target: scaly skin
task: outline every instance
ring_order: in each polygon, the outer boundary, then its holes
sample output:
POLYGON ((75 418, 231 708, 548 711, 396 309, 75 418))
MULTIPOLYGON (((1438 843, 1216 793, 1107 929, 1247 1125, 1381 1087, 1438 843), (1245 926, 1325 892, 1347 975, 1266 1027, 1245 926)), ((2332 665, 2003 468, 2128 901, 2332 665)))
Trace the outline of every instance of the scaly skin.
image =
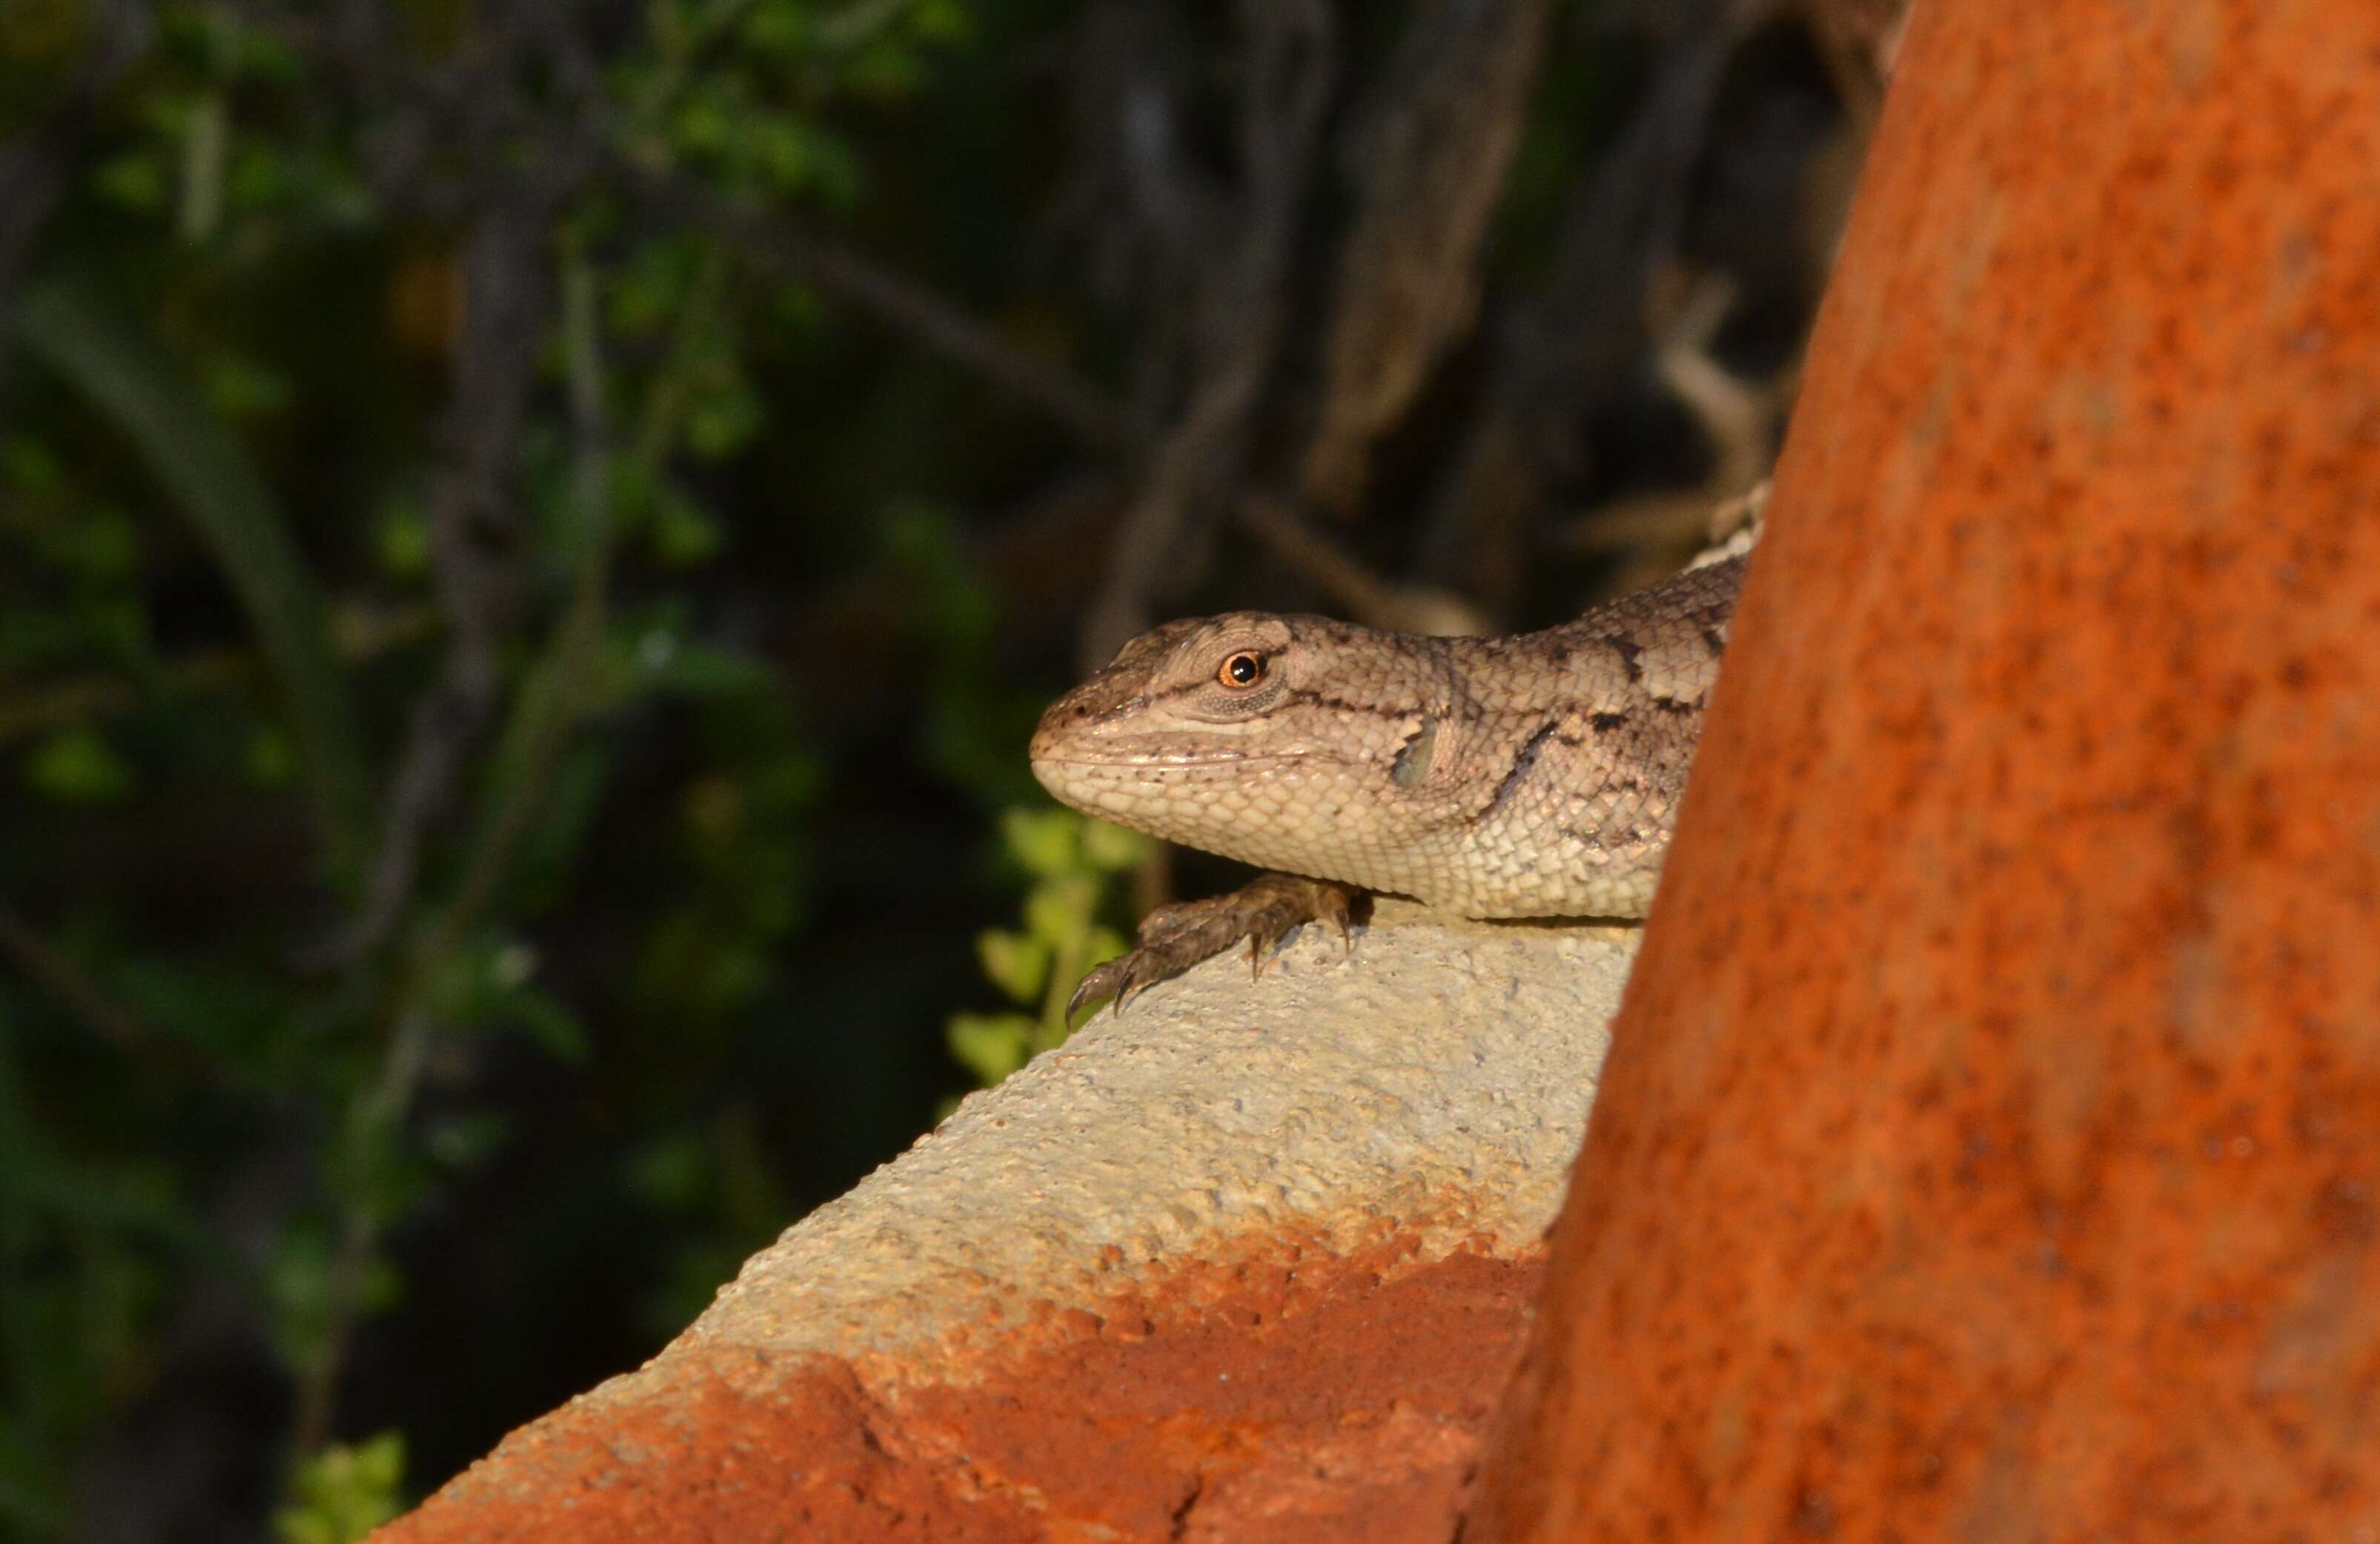
MULTIPOLYGON (((1311 616, 1243 612, 1165 625, 1126 644, 1112 663, 1048 710, 1031 744, 1034 772, 1058 798, 1084 811, 1188 845, 1310 879, 1405 895, 1471 918, 1640 917, 1650 905, 1745 566, 1742 556, 1702 566, 1547 631, 1492 639, 1415 638, 1311 616)), ((1123 970, 1125 987, 1172 973, 1232 942, 1212 915, 1196 918, 1196 943, 1167 949, 1144 928, 1144 959, 1123 970)), ((1282 909, 1278 892, 1264 898, 1271 918, 1282 909)))

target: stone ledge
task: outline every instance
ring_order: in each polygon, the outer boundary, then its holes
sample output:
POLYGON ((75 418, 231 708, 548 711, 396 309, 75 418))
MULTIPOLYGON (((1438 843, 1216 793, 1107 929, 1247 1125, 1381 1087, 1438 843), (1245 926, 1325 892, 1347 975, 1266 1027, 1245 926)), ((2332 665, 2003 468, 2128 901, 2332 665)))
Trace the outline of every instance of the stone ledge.
POLYGON ((1520 1345, 1543 1232, 1558 1209, 1635 942, 1633 930, 1453 923, 1387 904, 1351 959, 1311 928, 1252 986, 1244 961, 1221 958, 1094 1023, 995 1089, 973 1095, 941 1127, 753 1258, 702 1317, 652 1361, 524 1429, 382 1537, 391 1540, 552 1538, 1443 1538, 1485 1420, 1520 1345))

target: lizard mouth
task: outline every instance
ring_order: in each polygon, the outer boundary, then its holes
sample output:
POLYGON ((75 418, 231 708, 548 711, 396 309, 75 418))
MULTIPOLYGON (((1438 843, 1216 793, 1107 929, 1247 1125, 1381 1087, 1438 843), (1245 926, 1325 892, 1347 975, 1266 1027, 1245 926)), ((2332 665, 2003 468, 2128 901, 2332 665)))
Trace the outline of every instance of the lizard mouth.
POLYGON ((1136 789, 1145 789, 1152 798, 1197 797, 1197 790, 1227 785, 1248 776, 1261 776, 1317 759, 1305 753, 1219 751, 1211 748, 1195 752, 1125 752, 1101 757, 1076 755, 1034 759, 1030 764, 1037 781, 1060 801, 1100 816, 1131 823, 1130 809, 1136 789))
POLYGON ((1033 766, 1092 771, 1172 767, 1198 767, 1227 764, 1257 765, 1312 759, 1298 753, 1268 751, 1254 753, 1213 749, 1194 751, 1123 752, 1110 756, 1035 757, 1033 766))

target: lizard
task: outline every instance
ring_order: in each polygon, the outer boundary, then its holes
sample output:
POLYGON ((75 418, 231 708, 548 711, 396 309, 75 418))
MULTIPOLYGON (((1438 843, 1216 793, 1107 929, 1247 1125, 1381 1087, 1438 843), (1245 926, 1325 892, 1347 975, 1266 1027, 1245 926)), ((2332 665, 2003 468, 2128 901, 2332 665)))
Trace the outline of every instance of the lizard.
POLYGON ((1368 892, 1400 894, 1471 918, 1643 918, 1650 905, 1723 650, 1748 555, 1739 553, 1591 609, 1573 622, 1494 639, 1389 633, 1315 615, 1242 612, 1168 623, 1141 635, 1043 714, 1028 749, 1034 774, 1058 800, 1096 817, 1271 870, 1236 893, 1159 907, 1140 924, 1135 948, 1086 975, 1068 1010, 1111 994, 1119 1013, 1131 995, 1247 938, 1255 970, 1293 927, 1317 918, 1335 924, 1343 941, 1368 892))

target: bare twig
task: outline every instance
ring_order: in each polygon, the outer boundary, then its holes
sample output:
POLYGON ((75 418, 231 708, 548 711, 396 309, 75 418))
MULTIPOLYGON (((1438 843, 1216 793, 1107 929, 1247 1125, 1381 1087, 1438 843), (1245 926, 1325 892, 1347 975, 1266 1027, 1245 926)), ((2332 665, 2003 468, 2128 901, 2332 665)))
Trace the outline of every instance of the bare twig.
POLYGON ((0 953, 97 1037, 140 1064, 166 1064, 178 1073, 189 1074, 208 1071, 205 1060, 187 1045, 159 1035, 103 989, 70 957, 51 944, 14 909, 0 904, 0 953))
POLYGON ((0 392, 5 392, 15 327, 16 298, 37 236, 55 210, 63 190, 68 152, 76 135, 79 114, 62 115, 0 146, 0 392))
POLYGON ((617 155, 603 157, 600 69, 587 44, 584 23, 564 0, 524 0, 526 10, 475 43, 468 58, 429 68, 396 68, 376 25, 336 28, 262 8, 253 0, 215 0, 253 26, 262 27, 340 70, 361 88, 404 107, 380 128, 366 158, 382 192, 432 212, 475 195, 434 176, 440 144, 459 139, 478 163, 491 160, 508 138, 532 147, 549 166, 596 169, 664 216, 718 236, 752 260, 806 282, 1057 420, 1087 444, 1137 454, 1150 438, 1148 424, 1061 367, 1025 354, 944 298, 847 247, 783 217, 748 210, 687 181, 617 155), (513 71, 516 52, 540 47, 576 102, 577 124, 565 134, 529 112, 515 90, 495 88, 513 71))
POLYGON ((1546 30, 1547 0, 1499 0, 1489 4, 1440 2, 1415 6, 1397 60, 1353 115, 1366 130, 1351 138, 1361 153, 1348 157, 1359 181, 1360 207, 1343 246, 1324 358, 1326 380, 1320 413, 1301 473, 1305 499, 1330 513, 1351 517, 1360 510, 1374 443, 1401 420, 1447 352, 1472 332, 1480 295, 1478 256, 1520 140, 1546 30))
POLYGON ((1228 483, 1250 416, 1277 355, 1300 210, 1311 179, 1319 132, 1336 79, 1333 14, 1322 0, 1243 0, 1238 9, 1245 40, 1239 153, 1245 177, 1236 240, 1220 249, 1223 261, 1201 297, 1196 352, 1202 368, 1188 407, 1153 455, 1141 497, 1113 535, 1103 582, 1083 626, 1081 652, 1087 666, 1095 665, 1147 624, 1157 577, 1173 560, 1190 517, 1228 483))
POLYGON ((1045 240, 1071 242, 1081 249, 1076 268, 1092 297, 1135 321, 1132 401, 1153 418, 1162 412, 1180 388, 1200 286, 1232 236, 1232 193, 1198 154, 1196 96, 1202 44, 1176 5, 1140 0, 1105 0, 1087 7, 1044 66, 1068 102, 1070 165, 1044 216, 1045 240))
POLYGON ((5 429, 5 394, 15 324, 15 301, 37 239, 63 196, 70 161, 99 96, 129 67, 146 45, 150 29, 148 6, 138 0, 114 0, 91 10, 101 41, 81 58, 55 105, 33 127, 0 146, 0 429, 5 429))
POLYGON ((728 240, 744 254, 860 310, 928 350, 975 373, 1062 424, 1086 443, 1103 449, 1136 452, 1147 443, 1148 429, 1138 419, 1056 365, 1019 352, 960 309, 921 285, 891 273, 851 249, 778 216, 759 214, 682 181, 616 160, 611 170, 649 206, 728 240))
POLYGON ((299 962, 316 967, 353 965, 379 950, 400 922, 417 888, 421 848, 496 707, 502 686, 498 646, 511 602, 518 539, 509 490, 551 307, 545 289, 546 247, 556 214, 595 172, 600 71, 581 24, 559 0, 518 0, 487 8, 456 57, 431 69, 403 64, 388 47, 385 6, 354 0, 329 19, 291 17, 246 0, 216 0, 249 25, 269 28, 370 93, 403 103, 395 139, 370 159, 388 190, 404 189, 435 142, 456 144, 468 169, 471 224, 461 255, 465 317, 455 346, 453 395, 437 435, 439 469, 431 489, 430 531, 433 588, 447 622, 448 651, 439 681, 417 701, 389 793, 382 833, 357 914, 337 935, 299 962), (540 122, 519 86, 522 62, 540 51, 571 101, 577 128, 556 132, 540 122))
POLYGON ((579 529, 571 598, 520 692, 504 737, 504 769, 509 775, 492 815, 481 826, 455 895, 430 944, 431 957, 455 945, 493 899, 517 849, 540 812, 553 764, 586 711, 585 684, 601 642, 607 611, 613 537, 601 340, 594 275, 582 260, 574 259, 566 274, 563 331, 568 372, 573 450, 572 490, 579 529))
MULTIPOLYGON (((164 664, 140 679, 112 674, 96 674, 65 679, 0 701, 0 745, 44 730, 128 711, 152 698, 240 688, 267 679, 267 661, 252 648, 199 650, 164 664)), ((428 638, 436 632, 440 618, 429 606, 415 604, 386 611, 349 609, 331 616, 333 649, 345 663, 362 663, 428 638)))
MULTIPOLYGON (((440 1025, 423 1000, 494 899, 542 805, 552 766, 584 711, 583 691, 589 663, 601 639, 613 540, 595 278, 583 258, 573 257, 564 274, 562 331, 568 378, 574 456, 573 496, 581 528, 572 599, 516 698, 504 737, 505 765, 494 809, 482 826, 454 898, 401 967, 391 993, 380 1074, 350 1112, 350 1139, 366 1139, 406 1120, 440 1025)), ((347 1203, 331 1273, 329 1316, 321 1352, 301 1373, 292 1452, 311 1453, 328 1437, 349 1343, 361 1311, 363 1284, 382 1234, 382 1221, 364 1200, 347 1203)))
POLYGON ((1380 575, 1298 517, 1288 505, 1262 494, 1252 494, 1239 502, 1240 525, 1278 559, 1319 587, 1338 609, 1360 623, 1386 630, 1430 636, 1480 636, 1493 631, 1490 618, 1461 596, 1440 587, 1394 580, 1380 575))
POLYGON ((431 493, 430 532, 434 589, 447 622, 448 652, 441 678, 417 703, 391 788, 382 836, 358 915, 322 952, 319 963, 337 966, 362 959, 384 942, 414 894, 422 844, 494 709, 501 686, 498 644, 509 600, 511 559, 518 541, 508 492, 550 305, 543 284, 544 247, 554 198, 492 197, 466 243, 463 258, 467 318, 455 363, 455 389, 440 435, 442 466, 431 493))
POLYGON ((1611 394, 1644 346, 1642 294, 1658 266, 1674 249, 1690 184, 1724 67, 1739 43, 1782 0, 1693 0, 1673 16, 1673 38, 1645 92, 1644 104, 1614 147, 1582 177, 1558 240, 1553 281, 1536 301, 1510 304, 1495 331, 1491 362, 1492 388, 1451 480, 1432 514, 1422 549, 1422 565, 1431 572, 1463 576, 1465 591, 1488 597, 1500 611, 1514 599, 1521 580, 1520 526, 1540 505, 1545 481, 1574 464, 1580 419, 1611 394))
POLYGON ((1679 560, 1729 533, 1712 529, 1714 516, 1755 508, 1765 499, 1765 479, 1798 371, 1789 370, 1771 379, 1746 382, 1712 359, 1710 349, 1734 299, 1737 286, 1722 274, 1700 277, 1678 302, 1656 352, 1654 368, 1697 420, 1714 452, 1711 469, 1691 487, 1647 492, 1602 505, 1577 519, 1565 533, 1564 543, 1573 552, 1598 553, 1624 550, 1633 554, 1610 582, 1613 592, 1624 592, 1674 570, 1679 560))

